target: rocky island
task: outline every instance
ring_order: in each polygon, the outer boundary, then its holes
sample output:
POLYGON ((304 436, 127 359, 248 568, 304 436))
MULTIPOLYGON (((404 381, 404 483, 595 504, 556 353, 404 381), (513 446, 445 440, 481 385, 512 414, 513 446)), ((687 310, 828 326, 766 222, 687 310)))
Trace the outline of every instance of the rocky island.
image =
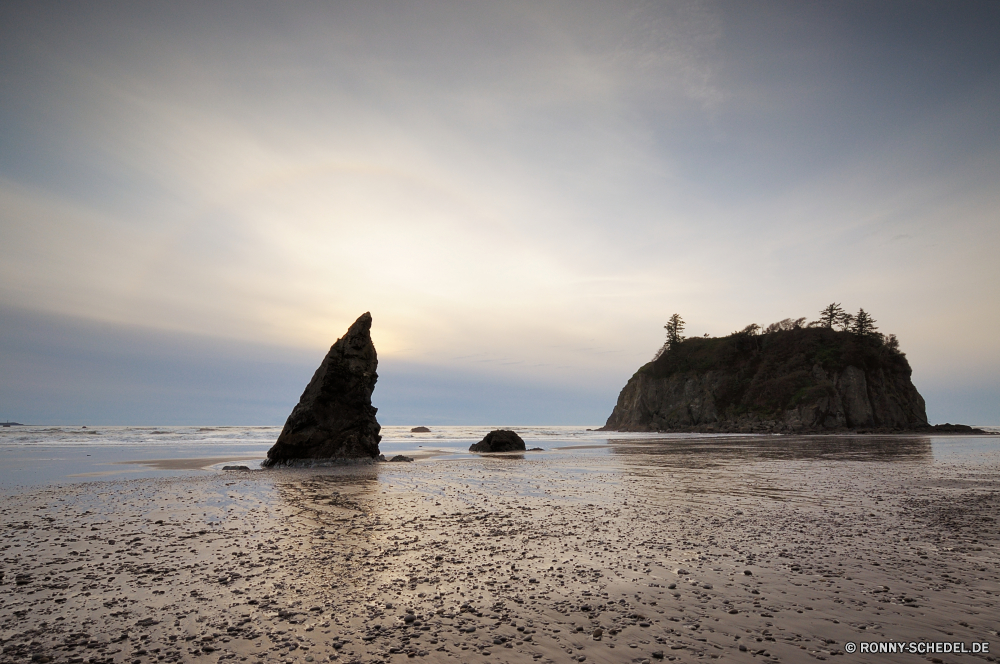
POLYGON ((321 462, 373 461, 379 458, 380 426, 376 419, 376 409, 370 402, 377 379, 377 354, 370 335, 372 316, 367 312, 358 318, 343 337, 333 344, 289 416, 275 444, 268 452, 263 467, 282 465, 310 465, 321 462))
POLYGON ((923 399, 911 381, 911 368, 895 337, 877 333, 873 320, 862 309, 857 316, 844 315, 837 304, 824 310, 825 318, 807 325, 804 319, 782 321, 763 329, 755 324, 727 336, 682 338, 683 321, 676 314, 667 327, 669 340, 653 360, 640 368, 629 380, 603 430, 621 431, 752 432, 910 431, 929 428, 923 399))

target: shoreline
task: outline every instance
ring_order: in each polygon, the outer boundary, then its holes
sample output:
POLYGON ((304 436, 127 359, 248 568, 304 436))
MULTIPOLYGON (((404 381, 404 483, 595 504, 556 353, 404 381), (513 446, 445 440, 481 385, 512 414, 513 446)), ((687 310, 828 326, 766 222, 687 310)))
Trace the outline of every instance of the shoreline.
MULTIPOLYGON (((105 432, 104 440, 68 440, 62 431, 45 433, 26 442, 0 446, 0 491, 79 481, 102 481, 116 477, 164 477, 221 470, 222 463, 257 467, 274 441, 269 439, 270 430, 250 432, 246 427, 216 428, 204 435, 201 428, 179 428, 155 431, 156 437, 136 437, 131 430, 105 432), (201 435, 213 436, 206 441, 201 435)), ((572 454, 584 456, 614 454, 613 449, 631 445, 662 446, 666 449, 695 447, 705 453, 720 453, 732 447, 744 446, 758 454, 781 454, 787 457, 824 455, 824 450, 840 448, 839 454, 847 454, 853 445, 861 456, 877 453, 879 444, 895 448, 921 440, 934 450, 933 456, 980 456, 991 453, 993 437, 957 434, 855 434, 843 432, 818 435, 721 433, 705 434, 638 432, 603 433, 581 428, 520 428, 533 448, 528 456, 546 459, 572 454), (534 451, 535 446, 545 446, 541 451, 534 451)), ((465 427, 438 430, 435 437, 401 435, 382 440, 381 448, 387 459, 400 454, 419 462, 475 459, 481 455, 467 451, 468 441, 475 439, 479 432, 465 427)))
POLYGON ((1000 435, 1000 431, 991 431, 966 425, 947 425, 932 425, 927 428, 905 430, 899 429, 796 429, 761 427, 750 427, 738 429, 720 429, 712 425, 701 425, 693 427, 664 430, 652 429, 611 429, 601 428, 592 430, 607 433, 693 434, 709 434, 743 436, 766 435, 799 436, 887 436, 897 435, 912 436, 918 435, 933 436, 993 436, 1000 435))

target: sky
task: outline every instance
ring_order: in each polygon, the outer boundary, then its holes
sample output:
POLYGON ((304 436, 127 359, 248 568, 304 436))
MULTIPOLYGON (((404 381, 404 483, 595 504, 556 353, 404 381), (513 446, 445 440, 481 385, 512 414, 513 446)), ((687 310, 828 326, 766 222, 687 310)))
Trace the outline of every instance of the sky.
POLYGON ((680 312, 691 335, 717 335, 790 317, 814 317, 831 301, 872 313, 881 331, 898 335, 932 422, 1000 423, 1000 79, 1000 2, 572 2, 259 3, 215 2, 1 3, 0 13, 0 419, 57 424, 281 424, 330 345, 366 310, 372 313, 380 376, 373 399, 382 424, 604 424, 624 383, 663 343, 666 318, 680 312))

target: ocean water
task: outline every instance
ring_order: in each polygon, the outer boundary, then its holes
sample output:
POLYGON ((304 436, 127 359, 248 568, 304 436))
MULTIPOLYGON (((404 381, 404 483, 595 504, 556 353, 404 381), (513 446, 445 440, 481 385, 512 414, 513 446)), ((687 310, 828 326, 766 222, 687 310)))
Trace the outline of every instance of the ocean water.
MULTIPOLYGON (((70 481, 92 481, 110 478, 165 476, 204 471, 187 469, 166 469, 152 462, 175 459, 220 459, 208 466, 214 471, 229 463, 257 468, 279 435, 281 427, 185 426, 143 427, 15 426, 0 429, 0 485, 11 487, 70 481)), ((606 446, 611 434, 589 431, 587 427, 532 427, 464 426, 434 427, 431 433, 410 433, 410 426, 384 426, 380 451, 388 457, 399 454, 438 458, 472 457, 467 448, 495 428, 511 428, 519 432, 529 447, 551 448, 565 446, 595 445, 606 446)))
MULTIPOLYGON (((594 426, 434 426, 429 433, 411 433, 410 426, 383 426, 380 450, 387 458, 399 453, 418 458, 418 464, 479 458, 467 449, 496 427, 516 430, 530 448, 543 448, 532 458, 577 457, 601 464, 598 457, 612 457, 618 462, 641 458, 643 466, 683 466, 739 463, 749 459, 831 459, 847 461, 969 463, 996 463, 1000 457, 1000 436, 888 436, 882 437, 839 435, 815 436, 626 433, 596 431, 594 426)), ((18 426, 0 429, 0 486, 6 489, 43 484, 220 472, 223 465, 234 464, 257 468, 280 432, 280 427, 201 426, 121 427, 18 426), (185 459, 209 460, 184 467, 164 462, 185 459)), ((982 428, 1000 433, 1000 427, 982 428)))

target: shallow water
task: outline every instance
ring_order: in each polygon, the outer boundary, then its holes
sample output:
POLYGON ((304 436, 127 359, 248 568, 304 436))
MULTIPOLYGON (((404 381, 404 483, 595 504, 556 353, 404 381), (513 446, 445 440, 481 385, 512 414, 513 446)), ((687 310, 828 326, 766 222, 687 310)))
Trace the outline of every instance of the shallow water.
MULTIPOLYGON (((609 463, 638 471, 643 467, 713 467, 757 461, 820 460, 944 463, 995 463, 1000 452, 1000 437, 966 436, 804 436, 625 433, 596 431, 583 426, 556 426, 542 427, 504 426, 520 433, 528 448, 539 447, 545 451, 526 453, 525 458, 550 460, 580 470, 605 467, 609 463)), ((280 432, 280 427, 91 427, 23 426, 0 429, 0 486, 7 487, 125 478, 156 477, 219 472, 224 464, 236 464, 256 468, 280 432), (206 459, 205 468, 170 468, 162 460, 206 459)), ((396 454, 416 456, 419 463, 477 458, 467 448, 497 426, 435 426, 430 433, 411 433, 409 426, 385 426, 380 449, 388 458, 396 454)))

